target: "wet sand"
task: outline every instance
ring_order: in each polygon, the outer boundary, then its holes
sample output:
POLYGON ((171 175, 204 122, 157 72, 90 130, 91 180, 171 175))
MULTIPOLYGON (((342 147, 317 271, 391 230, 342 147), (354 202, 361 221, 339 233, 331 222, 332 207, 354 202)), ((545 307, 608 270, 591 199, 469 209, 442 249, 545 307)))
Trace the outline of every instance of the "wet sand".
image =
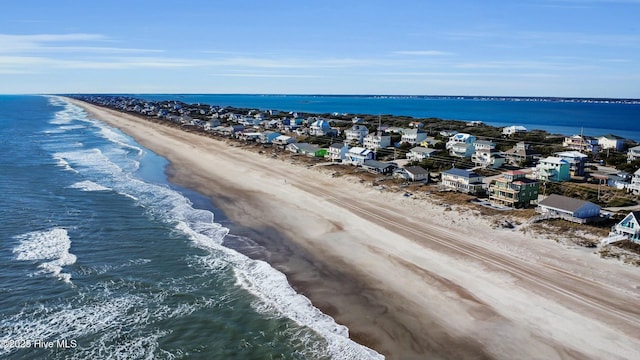
POLYGON ((209 196, 239 228, 257 241, 256 245, 228 244, 254 257, 263 258, 287 275, 293 287, 305 295, 320 309, 348 327, 352 338, 392 359, 530 359, 621 359, 640 358, 640 270, 603 260, 588 252, 562 247, 546 238, 515 230, 492 229, 490 222, 471 210, 449 211, 433 202, 407 199, 391 193, 383 193, 343 178, 332 178, 322 171, 294 165, 237 148, 218 140, 148 121, 129 115, 74 101, 92 115, 134 137, 137 142, 170 160, 170 181, 209 196))

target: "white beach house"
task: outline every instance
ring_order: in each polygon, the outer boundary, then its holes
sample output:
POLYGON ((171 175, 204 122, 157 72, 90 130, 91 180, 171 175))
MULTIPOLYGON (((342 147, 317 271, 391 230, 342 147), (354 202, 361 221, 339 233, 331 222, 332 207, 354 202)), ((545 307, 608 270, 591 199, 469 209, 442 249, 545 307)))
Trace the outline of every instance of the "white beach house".
POLYGON ((640 160, 640 146, 636 146, 628 149, 627 154, 627 162, 629 162, 629 163, 633 161, 640 160))
POLYGON ((636 195, 640 195, 640 169, 639 169, 635 172, 634 172, 633 176, 630 180, 630 182, 626 187, 627 191, 636 195))
POLYGON ((368 128, 363 125, 357 124, 344 131, 344 135, 347 143, 351 143, 355 142, 359 144, 363 144, 363 140, 369 133, 368 128))
POLYGON ((551 218, 559 218, 579 223, 586 223, 599 218, 601 209, 600 206, 587 201, 568 197, 556 194, 552 194, 539 202, 536 211, 551 218))
POLYGON ((333 162, 340 162, 345 160, 349 149, 349 145, 345 141, 344 143, 334 143, 329 146, 327 154, 328 158, 333 162))
POLYGON ((316 136, 321 136, 330 135, 334 132, 330 125, 328 120, 323 119, 320 119, 316 120, 310 125, 309 130, 309 135, 316 136))
POLYGON ((414 147, 409 150, 406 155, 406 158, 411 161, 421 161, 425 159, 430 157, 436 153, 440 151, 441 150, 423 147, 414 147))
POLYGON ((605 135, 597 138, 598 144, 602 150, 606 150, 608 149, 616 151, 622 151, 624 144, 624 139, 615 135, 609 134, 610 135, 605 135))
POLYGON ((636 243, 640 243, 640 211, 632 211, 622 220, 615 225, 607 238, 604 238, 601 242, 602 245, 610 244, 619 241, 628 240, 636 243))
POLYGON ((527 128, 523 126, 519 126, 513 125, 512 126, 504 127, 502 130, 502 134, 506 136, 511 136, 517 133, 524 132, 528 131, 527 130, 527 128))
POLYGON ((371 149, 367 149, 362 147, 355 147, 348 150, 344 162, 346 163, 358 166, 361 166, 365 160, 371 160, 375 158, 375 153, 371 149))
POLYGON ((429 172, 425 169, 419 166, 411 166, 404 168, 404 170, 411 181, 419 181, 428 182, 429 176, 429 172))
POLYGON ((403 129, 403 133, 401 137, 401 142, 405 142, 414 145, 418 144, 427 139, 427 133, 422 130, 418 128, 414 128, 412 129, 403 129))
POLYGON ((447 189, 465 193, 478 194, 483 193, 486 189, 486 185, 483 181, 483 177, 473 171, 455 168, 454 168, 441 172, 441 184, 444 189, 447 189))
POLYGON ((375 150, 385 148, 391 146, 391 136, 388 135, 370 134, 363 139, 363 146, 368 149, 375 150))
POLYGON ((472 135, 465 133, 457 133, 449 138, 449 140, 446 144, 446 149, 449 150, 451 156, 462 157, 471 157, 475 151, 474 143, 476 142, 476 137, 472 135))

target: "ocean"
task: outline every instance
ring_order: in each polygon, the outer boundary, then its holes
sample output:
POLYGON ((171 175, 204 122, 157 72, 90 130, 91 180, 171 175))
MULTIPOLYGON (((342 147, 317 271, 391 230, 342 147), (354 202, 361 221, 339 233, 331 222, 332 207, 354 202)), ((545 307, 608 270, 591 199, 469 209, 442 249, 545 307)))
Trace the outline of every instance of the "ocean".
POLYGON ((263 261, 253 260, 224 245, 223 241, 242 236, 233 233, 231 225, 206 197, 168 183, 164 170, 168 161, 141 146, 128 136, 88 116, 82 109, 54 96, 0 96, 0 191, 2 198, 0 215, 0 357, 26 359, 132 359, 141 358, 182 359, 378 359, 381 355, 350 340, 347 329, 314 307, 308 300, 290 287, 284 275, 263 261))
POLYGON ((187 103, 200 103, 223 106, 314 113, 334 113, 411 116, 417 118, 435 118, 466 121, 481 121, 489 125, 501 127, 515 125, 525 126, 529 130, 540 129, 554 134, 571 135, 582 133, 589 136, 598 136, 612 134, 628 139, 640 142, 640 101, 625 102, 600 100, 560 101, 556 99, 537 99, 507 98, 503 99, 489 98, 421 96, 366 96, 304 95, 200 95, 196 94, 184 95, 175 95, 132 94, 129 96, 150 100, 177 100, 187 103))

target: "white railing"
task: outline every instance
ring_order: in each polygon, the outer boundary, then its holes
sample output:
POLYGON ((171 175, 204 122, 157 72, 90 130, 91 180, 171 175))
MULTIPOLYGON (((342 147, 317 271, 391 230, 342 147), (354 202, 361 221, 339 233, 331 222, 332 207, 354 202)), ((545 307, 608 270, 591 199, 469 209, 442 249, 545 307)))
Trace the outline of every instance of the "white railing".
POLYGON ((628 238, 628 236, 624 234, 613 234, 615 235, 610 235, 610 236, 601 240, 600 245, 602 246, 629 239, 628 238))

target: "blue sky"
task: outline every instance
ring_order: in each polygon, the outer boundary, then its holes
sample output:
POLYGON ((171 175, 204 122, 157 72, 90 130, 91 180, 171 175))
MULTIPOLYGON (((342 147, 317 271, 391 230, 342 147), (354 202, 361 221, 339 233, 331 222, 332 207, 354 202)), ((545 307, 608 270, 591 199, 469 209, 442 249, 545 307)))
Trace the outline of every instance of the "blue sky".
POLYGON ((231 1, 180 0, 74 1, 23 0, 3 2, 0 18, 0 93, 267 93, 316 94, 378 94, 562 96, 640 98, 640 0, 538 0, 500 1, 360 0, 284 1, 235 0, 231 1))

